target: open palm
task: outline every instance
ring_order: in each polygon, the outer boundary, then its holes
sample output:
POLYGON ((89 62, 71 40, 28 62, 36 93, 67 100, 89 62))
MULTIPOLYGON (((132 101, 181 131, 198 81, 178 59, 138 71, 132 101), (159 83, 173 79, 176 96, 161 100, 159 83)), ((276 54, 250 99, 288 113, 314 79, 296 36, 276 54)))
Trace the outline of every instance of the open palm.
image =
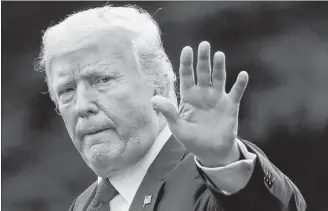
POLYGON ((210 53, 210 46, 208 42, 203 42, 199 44, 198 53, 198 58, 196 71, 193 70, 193 52, 190 47, 186 47, 181 51, 180 68, 179 72, 180 76, 180 92, 181 100, 178 113, 172 104, 169 100, 157 96, 152 99, 154 105, 166 118, 171 131, 174 136, 184 147, 195 155, 204 164, 208 166, 224 165, 235 161, 239 155, 236 139, 238 128, 238 119, 239 103, 248 82, 248 75, 244 71, 239 74, 236 82, 228 94, 225 90, 226 73, 225 66, 225 55, 221 52, 215 52, 213 60, 213 68, 211 68, 210 53), (197 81, 194 80, 194 75, 197 75, 197 81))

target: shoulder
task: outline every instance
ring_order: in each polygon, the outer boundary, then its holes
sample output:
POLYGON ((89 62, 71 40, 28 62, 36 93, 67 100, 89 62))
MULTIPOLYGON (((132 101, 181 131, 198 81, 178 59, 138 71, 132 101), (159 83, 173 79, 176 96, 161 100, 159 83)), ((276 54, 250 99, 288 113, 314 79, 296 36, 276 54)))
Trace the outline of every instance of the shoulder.
POLYGON ((185 156, 177 166, 167 175, 166 180, 166 186, 172 188, 176 190, 177 185, 178 186, 182 189, 181 190, 185 188, 187 189, 194 188, 198 189, 204 185, 204 183, 200 175, 196 165, 194 161, 194 155, 190 153, 185 156))
POLYGON ((215 210, 215 202, 212 197, 210 190, 207 186, 206 182, 202 178, 200 174, 194 161, 194 156, 191 152, 185 156, 177 166, 169 173, 165 179, 165 183, 161 197, 161 199, 158 210, 215 210))

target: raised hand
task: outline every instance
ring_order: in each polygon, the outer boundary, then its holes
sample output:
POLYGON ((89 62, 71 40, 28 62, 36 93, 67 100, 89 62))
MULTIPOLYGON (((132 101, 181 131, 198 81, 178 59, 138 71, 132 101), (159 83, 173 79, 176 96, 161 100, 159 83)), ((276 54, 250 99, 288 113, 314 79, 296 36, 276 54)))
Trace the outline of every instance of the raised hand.
POLYGON ((213 60, 213 68, 211 68, 210 51, 210 44, 207 42, 203 42, 199 45, 196 71, 194 71, 193 64, 193 50, 189 47, 185 47, 181 53, 179 75, 180 73, 180 91, 181 101, 179 107, 179 113, 175 108, 169 99, 155 95, 152 100, 155 109, 161 112, 167 120, 170 129, 175 138, 189 151, 193 153, 200 161, 204 165, 210 167, 226 165, 236 161, 240 157, 236 139, 238 128, 238 120, 239 104, 244 91, 248 82, 248 74, 244 71, 240 72, 234 85, 228 94, 225 90, 226 73, 225 66, 225 55, 221 52, 215 52, 213 60), (197 81, 194 80, 194 74, 197 74, 197 81))

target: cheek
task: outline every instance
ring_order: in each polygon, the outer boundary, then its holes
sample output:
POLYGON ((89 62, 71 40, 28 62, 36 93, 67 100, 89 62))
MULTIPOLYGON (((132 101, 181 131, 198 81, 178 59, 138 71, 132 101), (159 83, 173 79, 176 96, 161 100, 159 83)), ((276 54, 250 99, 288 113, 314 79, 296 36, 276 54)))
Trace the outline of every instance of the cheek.
POLYGON ((154 122, 154 113, 151 105, 150 100, 144 99, 137 99, 137 97, 129 96, 122 96, 115 99, 115 105, 111 105, 117 107, 116 112, 113 113, 115 119, 112 119, 117 123, 118 129, 119 134, 124 136, 124 139, 127 139, 133 136, 138 135, 143 135, 135 133, 142 133, 146 132, 145 130, 152 130, 152 126, 154 122))
POLYGON ((125 113, 126 121, 128 121, 132 123, 138 124, 138 127, 143 127, 145 126, 152 121, 152 117, 150 108, 147 104, 140 102, 142 101, 136 100, 138 101, 133 101, 125 104, 125 113))
POLYGON ((123 123, 130 126, 131 131, 145 129, 153 123, 152 112, 147 105, 139 101, 132 101, 134 102, 129 102, 125 104, 124 105, 124 114, 123 123))

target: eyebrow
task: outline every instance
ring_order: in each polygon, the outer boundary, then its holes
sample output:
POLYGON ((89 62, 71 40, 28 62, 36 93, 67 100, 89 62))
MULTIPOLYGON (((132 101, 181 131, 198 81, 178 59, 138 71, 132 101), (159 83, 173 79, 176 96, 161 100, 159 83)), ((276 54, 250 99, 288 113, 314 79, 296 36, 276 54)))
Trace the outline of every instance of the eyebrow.
POLYGON ((99 61, 101 62, 91 63, 93 64, 84 65, 83 67, 79 67, 72 72, 79 71, 80 76, 82 77, 97 76, 102 74, 109 73, 120 74, 118 70, 113 66, 115 66, 115 62, 108 62, 99 61), (94 67, 91 67, 89 66, 93 66, 94 67))
POLYGON ((106 68, 92 68, 82 72, 81 74, 80 72, 80 77, 85 79, 88 78, 97 77, 101 76, 106 75, 112 76, 116 78, 120 76, 122 74, 115 68, 110 68, 104 67, 106 68))
POLYGON ((115 68, 114 69, 112 63, 107 62, 99 65, 100 66, 89 68, 91 67, 86 67, 89 66, 98 64, 101 62, 97 62, 95 63, 86 65, 82 67, 83 69, 84 70, 80 71, 81 67, 80 69, 79 67, 75 69, 70 71, 73 74, 69 74, 69 76, 65 75, 65 77, 61 77, 55 85, 55 91, 56 89, 57 93, 60 88, 70 84, 74 82, 73 81, 72 79, 71 81, 72 75, 76 75, 74 73, 75 71, 79 71, 79 74, 81 78, 95 77, 102 75, 113 75, 114 77, 118 77, 122 74, 115 68))

